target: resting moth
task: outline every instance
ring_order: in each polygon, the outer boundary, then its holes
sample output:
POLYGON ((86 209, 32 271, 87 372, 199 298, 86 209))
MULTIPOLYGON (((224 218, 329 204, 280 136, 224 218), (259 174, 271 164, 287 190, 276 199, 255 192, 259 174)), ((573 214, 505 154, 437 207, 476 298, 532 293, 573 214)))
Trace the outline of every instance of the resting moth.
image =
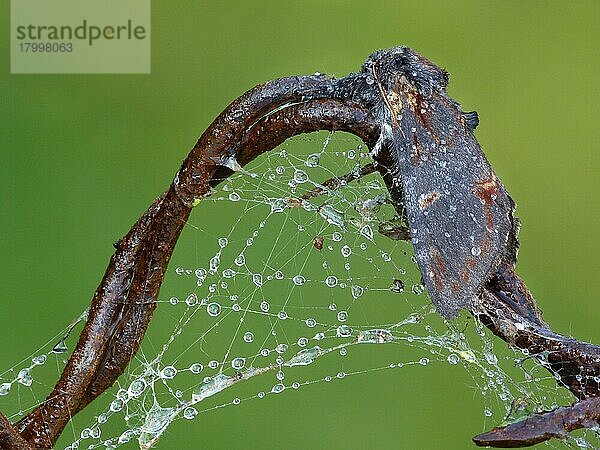
POLYGON ((447 95, 448 73, 406 46, 391 49, 374 53, 363 66, 360 76, 379 91, 379 101, 371 100, 372 109, 381 124, 381 137, 374 151, 389 152, 393 183, 391 189, 401 190, 402 205, 395 205, 398 211, 405 215, 423 281, 436 308, 446 318, 455 317, 460 310, 470 305, 476 298, 484 283, 494 275, 501 261, 508 253, 511 243, 516 243, 516 220, 513 215, 514 203, 482 151, 473 133, 479 122, 476 112, 462 112, 459 104, 447 95))

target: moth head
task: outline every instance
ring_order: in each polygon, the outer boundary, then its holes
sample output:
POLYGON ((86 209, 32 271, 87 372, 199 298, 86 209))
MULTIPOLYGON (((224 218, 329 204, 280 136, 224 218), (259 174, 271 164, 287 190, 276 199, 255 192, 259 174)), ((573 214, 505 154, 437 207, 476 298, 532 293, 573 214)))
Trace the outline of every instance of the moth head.
POLYGON ((426 94, 436 91, 444 90, 448 84, 449 78, 448 73, 415 51, 407 47, 400 46, 384 50, 380 50, 372 54, 363 66, 362 71, 371 76, 376 76, 384 89, 388 90, 392 88, 399 78, 403 77, 411 83, 415 89, 421 93, 426 94))

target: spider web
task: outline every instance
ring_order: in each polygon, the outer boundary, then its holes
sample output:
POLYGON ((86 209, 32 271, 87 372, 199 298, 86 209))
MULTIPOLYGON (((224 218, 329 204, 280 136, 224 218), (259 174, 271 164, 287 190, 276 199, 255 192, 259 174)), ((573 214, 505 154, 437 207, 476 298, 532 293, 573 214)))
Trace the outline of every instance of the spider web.
MULTIPOLYGON (((486 399, 482 417, 491 417, 495 423, 514 420, 567 403, 572 398, 540 364, 522 352, 515 353, 486 333, 483 326, 465 312, 449 323, 437 314, 423 287, 410 242, 395 239, 402 229, 379 173, 359 177, 360 169, 372 161, 360 141, 344 133, 320 133, 291 139, 226 180, 196 207, 180 240, 164 284, 152 325, 141 349, 117 384, 98 400, 100 412, 82 423, 76 419, 59 442, 66 448, 114 448, 128 443, 151 449, 175 420, 194 420, 205 414, 218 414, 219 409, 274 396, 286 397, 286 391, 310 389, 315 383, 331 383, 358 376, 376 377, 376 372, 437 364, 462 366, 474 392, 486 399), (330 189, 322 189, 324 180, 353 173, 355 178, 330 189), (312 191, 321 195, 306 196, 312 191)), ((42 401, 64 366, 67 350, 85 313, 34 354, 0 374, 0 406, 14 421, 42 401)), ((564 441, 547 443, 552 447, 597 447, 597 436, 588 430, 564 441)), ((168 445, 168 434, 161 441, 168 445)))

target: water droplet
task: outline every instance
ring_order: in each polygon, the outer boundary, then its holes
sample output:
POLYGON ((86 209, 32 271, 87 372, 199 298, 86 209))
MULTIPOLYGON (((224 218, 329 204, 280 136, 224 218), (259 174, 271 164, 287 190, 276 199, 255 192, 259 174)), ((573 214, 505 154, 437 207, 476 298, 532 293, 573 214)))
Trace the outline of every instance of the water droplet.
POLYGON ((421 295, 424 291, 425 289, 423 285, 419 284, 414 284, 411 289, 414 295, 421 295))
POLYGON ((110 407, 109 409, 113 412, 115 412, 119 411, 123 408, 124 404, 123 400, 119 399, 116 399, 111 402, 110 407))
POLYGON ((285 377, 285 373, 281 370, 277 372, 276 377, 279 381, 282 381, 285 377))
POLYGON ((194 418, 198 413, 196 409, 192 407, 186 407, 183 413, 183 417, 186 419, 190 420, 194 418))
POLYGON ((176 305, 180 302, 179 301, 177 297, 172 297, 169 299, 169 303, 172 305, 176 305))
POLYGON ((481 248, 478 246, 473 246, 471 249, 471 254, 476 257, 480 255, 481 253, 481 248))
POLYGON ((198 299, 195 293, 191 293, 186 299, 186 302, 187 306, 192 307, 197 305, 198 303, 198 299))
POLYGON ((268 312, 270 308, 270 304, 266 301, 262 301, 260 304, 260 309, 264 312, 268 312))
POLYGON ((216 360, 210 360, 208 364, 209 368, 214 369, 218 368, 219 364, 220 363, 216 360))
POLYGON ((233 278, 236 276, 236 272, 234 270, 230 269, 225 269, 222 274, 224 278, 233 278))
POLYGON ((263 284, 263 279, 262 274, 253 274, 253 278, 252 276, 253 282, 256 286, 261 287, 263 284))
POLYGON ((341 248, 341 253, 344 257, 348 257, 352 254, 352 250, 349 246, 345 245, 341 248))
POLYGON ((326 285, 329 287, 334 287, 337 285, 338 281, 338 279, 334 276, 328 276, 325 281, 326 285))
POLYGON ((458 355, 454 354, 450 354, 447 358, 448 363, 452 365, 456 365, 459 361, 460 359, 458 355))
POLYGON ((280 311, 278 314, 278 318, 281 320, 286 320, 288 318, 288 314, 284 311, 280 311))
MULTIPOLYGON (((372 240, 374 235, 373 232, 372 228, 370 225, 366 225, 361 228, 360 233, 361 235, 370 240, 372 240)), ((366 249, 366 244, 365 247, 366 249)))
POLYGON ((254 335, 252 332, 248 331, 249 332, 244 333, 243 340, 248 343, 250 343, 254 341, 254 335))
POLYGON ((38 365, 43 365, 46 361, 47 358, 46 355, 42 354, 33 358, 32 359, 33 364, 38 365))
POLYGON ((288 349, 288 345, 284 343, 281 343, 277 345, 276 349, 277 353, 281 354, 287 351, 288 349))
POLYGON ((126 392, 127 395, 133 397, 138 397, 143 393, 146 388, 147 385, 145 380, 141 378, 135 380, 133 380, 128 389, 126 392))
POLYGON ((338 321, 343 322, 347 321, 348 315, 347 311, 341 311, 337 313, 337 317, 338 321))
POLYGON ((429 359, 424 357, 419 360, 419 364, 423 365, 424 366, 428 364, 429 363, 429 359))
POLYGON ((298 339, 297 343, 299 347, 305 347, 308 343, 308 339, 306 337, 302 337, 298 339))
POLYGON ((341 325, 337 327, 336 332, 336 336, 339 337, 350 337, 352 333, 352 332, 351 328, 347 325, 341 325))
POLYGON ((221 248, 225 248, 228 244, 228 239, 224 237, 218 239, 218 243, 221 248))
POLYGON ((3 383, 1 384, 0 385, 0 396, 4 396, 8 394, 9 393, 11 388, 11 384, 9 383, 3 383))
POLYGON ((484 409, 484 415, 487 417, 491 417, 493 413, 492 412, 489 408, 485 408, 487 409, 484 409))
POLYGON ((245 365, 246 360, 242 357, 237 357, 233 359, 231 363, 232 368, 238 370, 242 369, 245 365))
POLYGON ((33 381, 33 379, 30 373, 30 368, 26 368, 19 371, 16 381, 21 384, 28 387, 32 385, 33 381))
POLYGON ((390 285, 390 290, 395 293, 402 293, 404 290, 404 283, 402 280, 398 279, 394 279, 391 286, 390 285))
POLYGON ((213 274, 214 275, 217 271, 220 264, 220 253, 217 253, 214 257, 210 259, 209 264, 209 273, 213 274))
POLYGON ((294 181, 299 184, 304 183, 309 179, 307 174, 304 171, 296 169, 294 173, 293 178, 294 181))
POLYGON ((338 242, 342 240, 342 234, 338 232, 334 232, 332 236, 332 240, 338 242))
POLYGON ((218 316, 221 312, 221 305, 218 303, 214 302, 207 305, 207 312, 210 316, 214 317, 218 316))
POLYGON ((317 152, 313 154, 309 155, 306 160, 305 165, 309 167, 317 167, 319 164, 320 160, 320 156, 317 152))
POLYGON ((362 296, 364 292, 364 288, 358 285, 353 285, 351 288, 352 296, 355 300, 356 299, 362 296))
POLYGON ((301 285, 305 284, 306 280, 302 275, 296 275, 293 279, 294 284, 297 285, 301 285))
POLYGON ((239 201, 241 197, 240 196, 239 194, 235 192, 231 192, 228 197, 230 201, 235 202, 239 201))
POLYGON ((275 278, 279 280, 283 279, 284 277, 284 276, 283 272, 279 271, 278 271, 276 272, 275 273, 275 278))
POLYGON ((316 320, 312 318, 307 318, 305 322, 308 327, 311 328, 315 327, 317 323, 316 320))
POLYGON ((177 369, 173 366, 167 366, 165 367, 164 367, 160 374, 161 378, 168 379, 173 379, 177 374, 177 369))
POLYGON ((190 367, 189 369, 192 373, 197 374, 199 374, 203 369, 203 365, 199 363, 193 363, 190 367))
POLYGON ((280 393, 284 391, 285 387, 282 383, 277 383, 279 384, 274 385, 272 389, 272 392, 275 393, 280 393))

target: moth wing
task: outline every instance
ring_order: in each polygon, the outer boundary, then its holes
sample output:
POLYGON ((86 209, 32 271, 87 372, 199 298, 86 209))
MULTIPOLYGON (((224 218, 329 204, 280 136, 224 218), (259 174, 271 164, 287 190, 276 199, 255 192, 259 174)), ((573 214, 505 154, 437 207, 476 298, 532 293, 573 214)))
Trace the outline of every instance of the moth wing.
POLYGON ((436 111, 425 119, 422 114, 404 114, 402 120, 392 125, 393 153, 396 157, 404 196, 404 204, 418 264, 426 287, 438 311, 446 318, 452 318, 463 308, 468 306, 488 279, 492 276, 506 251, 509 236, 512 231, 514 203, 491 167, 474 136, 468 122, 458 116, 456 104, 435 104, 436 111))

